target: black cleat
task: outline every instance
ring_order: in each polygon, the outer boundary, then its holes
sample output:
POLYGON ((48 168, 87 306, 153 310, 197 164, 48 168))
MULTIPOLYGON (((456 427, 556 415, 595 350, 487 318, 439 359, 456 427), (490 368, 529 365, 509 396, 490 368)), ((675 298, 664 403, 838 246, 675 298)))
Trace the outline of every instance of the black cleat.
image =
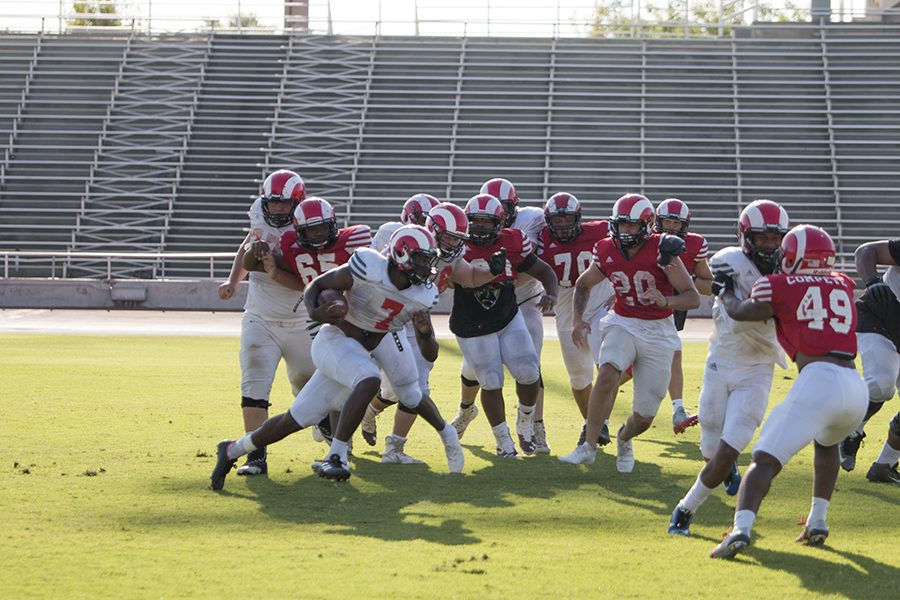
POLYGON ((239 468, 236 473, 239 476, 255 476, 267 474, 267 460, 265 447, 255 450, 247 455, 247 459, 244 465, 239 468))
POLYGON ((345 481, 349 479, 351 475, 348 464, 341 460, 340 456, 336 454, 332 454, 328 458, 319 468, 317 472, 320 477, 338 481, 345 481))
POLYGON ((900 473, 897 468, 897 462, 893 466, 883 463, 873 463, 865 476, 870 482, 894 484, 900 484, 900 473))
POLYGON ((217 461, 210 478, 210 489, 217 491, 222 490, 224 486, 225 479, 229 471, 235 466, 236 460, 228 458, 227 450, 234 442, 230 440, 223 440, 217 446, 217 461))
POLYGON ((840 443, 839 448, 841 463, 841 467, 848 472, 852 471, 855 467, 857 453, 863 440, 867 436, 864 432, 860 434, 854 431, 840 443))
POLYGON ((315 427, 320 434, 327 442, 327 443, 331 444, 333 439, 333 433, 331 429, 331 425, 330 416, 326 415, 315 427))
MULTIPOLYGON (((599 433, 597 442, 598 446, 604 446, 611 443, 611 439, 609 431, 608 424, 604 423, 600 433, 599 433)), ((582 428, 576 447, 582 445, 586 439, 586 423, 582 428)))

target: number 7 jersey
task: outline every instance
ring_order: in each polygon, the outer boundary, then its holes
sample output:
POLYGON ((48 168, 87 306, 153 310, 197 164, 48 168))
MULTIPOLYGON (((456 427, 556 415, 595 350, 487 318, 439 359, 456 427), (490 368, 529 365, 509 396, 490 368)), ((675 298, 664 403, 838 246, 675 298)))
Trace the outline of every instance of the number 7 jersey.
POLYGON ((830 356, 853 359, 857 352, 856 329, 857 315, 853 299, 854 281, 849 277, 838 272, 829 275, 785 274, 766 275, 755 282, 750 297, 757 301, 770 303, 773 309, 778 339, 787 354, 793 359, 799 351, 808 356, 830 356))

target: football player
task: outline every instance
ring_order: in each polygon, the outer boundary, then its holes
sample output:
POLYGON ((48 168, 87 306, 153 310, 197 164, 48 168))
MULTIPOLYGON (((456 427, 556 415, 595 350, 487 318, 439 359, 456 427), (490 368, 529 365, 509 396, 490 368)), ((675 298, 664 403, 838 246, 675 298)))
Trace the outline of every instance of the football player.
MULTIPOLYGON (((245 432, 253 431, 267 419, 270 393, 278 364, 283 357, 293 393, 298 393, 311 375, 309 347, 305 316, 293 313, 300 283, 285 270, 275 269, 270 262, 271 273, 251 272, 241 328, 240 349, 242 409, 245 432)), ((228 280, 219 286, 218 295, 225 301, 233 296, 237 285, 247 274, 243 259, 256 253, 278 248, 282 236, 291 230, 292 212, 305 197, 305 186, 299 175, 293 171, 279 170, 270 174, 263 183, 260 195, 249 208, 250 230, 237 251, 228 280)), ((266 450, 261 447, 247 457, 247 461, 238 471, 238 475, 258 475, 267 473, 266 450)))
MULTIPOLYGON (((674 510, 668 530, 670 534, 688 535, 693 515, 720 484, 724 484, 728 495, 735 496, 741 481, 736 461, 761 423, 766 412, 775 364, 787 369, 785 358, 777 340, 774 321, 737 322, 724 309, 722 298, 716 297, 713 307, 713 327, 699 401, 699 413, 701 429, 700 452, 706 462, 693 485, 674 510)), ((712 271, 716 277, 714 287, 717 294, 729 293, 737 300, 749 299, 753 284, 762 276, 775 273, 779 266, 779 248, 788 228, 788 214, 780 205, 769 200, 756 200, 743 209, 738 219, 737 236, 741 245, 727 247, 716 253, 711 260, 712 271)))
POLYGON ((753 459, 740 486, 732 531, 711 553, 712 558, 731 558, 750 544, 751 532, 758 510, 774 478, 792 457, 811 442, 814 446, 814 476, 812 505, 803 531, 796 541, 820 546, 828 536, 827 511, 839 470, 838 444, 860 423, 866 411, 868 393, 865 383, 855 369, 854 360, 857 350, 855 331, 857 316, 853 300, 854 282, 845 275, 832 272, 835 256, 834 243, 825 231, 812 225, 797 225, 786 234, 781 245, 781 273, 763 276, 753 285, 750 299, 738 300, 732 291, 726 289, 719 297, 726 312, 735 321, 764 321, 775 318, 779 342, 798 367, 799 374, 783 402, 774 408, 763 426, 753 453, 753 459))
MULTIPOLYGON (((331 410, 341 411, 328 459, 318 468, 319 476, 343 481, 350 477, 348 462, 348 442, 380 384, 382 369, 390 380, 400 402, 422 415, 439 433, 444 444, 451 472, 462 472, 464 457, 454 428, 445 423, 432 400, 420 392, 414 358, 397 332, 418 313, 430 310, 437 301, 436 287, 428 284, 436 277, 437 246, 433 236, 424 228, 409 224, 397 230, 391 238, 387 255, 368 248, 357 249, 348 263, 316 278, 305 288, 304 302, 311 318, 323 324, 313 341, 312 354, 317 370, 298 396, 288 412, 269 419, 260 428, 236 441, 224 440, 217 446, 217 462, 211 477, 211 489, 219 490, 237 458, 261 446, 269 445, 303 428, 316 424, 331 410), (345 291, 346 298, 321 302, 323 290, 345 291)), ((436 345, 432 331, 419 335, 424 354, 435 355, 436 345)))
MULTIPOLYGON (((583 420, 581 434, 577 445, 581 445, 586 434, 587 412, 594 374, 595 360, 599 350, 600 336, 600 320, 607 312, 606 307, 613 297, 614 292, 611 283, 607 280, 591 289, 584 317, 592 325, 587 346, 579 347, 574 344, 571 334, 573 329, 572 300, 575 281, 591 264, 593 247, 601 239, 609 237, 608 221, 594 221, 582 222, 582 211, 580 203, 574 195, 562 192, 549 197, 544 209, 545 226, 540 234, 537 255, 554 269, 559 285, 559 298, 555 311, 555 322, 564 363, 568 373, 571 391, 583 420)), ((607 429, 600 434, 609 442, 609 434, 607 429)))
POLYGON ((616 201, 610 220, 610 237, 598 241, 594 247, 592 265, 577 278, 573 301, 573 343, 585 347, 592 327, 584 318, 591 288, 609 278, 615 291, 615 302, 612 310, 601 320, 604 324, 598 362, 600 367, 589 402, 585 442, 559 460, 573 464, 593 464, 597 444, 604 420, 609 418, 618 390, 621 373, 633 364, 634 374, 633 412, 618 431, 616 467, 620 473, 631 473, 634 467, 632 439, 649 428, 666 393, 674 353, 680 344, 672 316, 674 310, 688 310, 699 306, 699 294, 678 256, 684 249, 684 241, 677 236, 653 233, 654 209, 649 200, 641 194, 627 194, 616 201))
MULTIPOLYGON (((506 179, 495 178, 483 183, 479 193, 493 196, 501 202, 505 214, 503 227, 517 229, 523 233, 530 243, 533 249, 537 249, 538 239, 544 226, 544 212, 538 207, 519 207, 519 197, 513 184, 506 179)), ((529 275, 520 273, 515 283, 516 300, 539 359, 541 354, 543 341, 543 313, 539 305, 544 293, 540 282, 529 275)), ((464 360, 462 371, 461 402, 459 411, 453 422, 461 436, 478 412, 474 402, 479 386, 472 367, 464 360)), ((545 454, 550 453, 543 417, 543 381, 539 379, 539 390, 533 418, 535 452, 545 454)))
MULTIPOLYGON (((856 302, 858 316, 857 337, 864 378, 869 389, 869 404, 863 421, 855 431, 843 441, 840 447, 843 468, 850 472, 855 466, 857 452, 864 435, 865 422, 882 408, 884 402, 894 397, 900 380, 900 290, 900 239, 866 242, 855 251, 856 272, 867 287, 866 291, 856 302), (889 266, 883 278, 877 276, 877 265, 889 266)), ((900 483, 900 474, 897 470, 897 462, 900 457, 900 412, 890 423, 887 440, 878 459, 871 466, 866 476, 872 482, 900 483)))
MULTIPOLYGON (((449 290, 452 284, 474 289, 488 283, 505 269, 505 253, 498 251, 491 256, 487 266, 472 266, 462 256, 468 236, 468 220, 463 210, 451 203, 441 203, 431 209, 426 220, 426 227, 435 237, 438 247, 437 277, 436 283, 439 294, 449 290)), ((415 464, 423 462, 406 454, 404 450, 408 434, 416 418, 415 412, 407 409, 401 404, 395 414, 393 433, 385 438, 385 450, 381 457, 382 463, 395 464, 415 464)), ((387 379, 383 377, 380 395, 371 402, 361 424, 362 435, 370 445, 375 445, 377 434, 376 418, 385 408, 397 402, 396 395, 387 379)), ((434 365, 434 358, 423 356, 415 344, 416 332, 411 325, 419 325, 415 322, 408 326, 405 332, 415 355, 419 378, 419 386, 425 396, 430 394, 429 377, 434 365)))
POLYGON ((390 221, 383 224, 379 227, 373 238, 372 247, 380 251, 387 247, 388 242, 392 234, 403 225, 412 224, 424 226, 430 210, 440 203, 434 196, 421 193, 412 196, 405 201, 400 213, 400 221, 390 221))
POLYGON ((534 254, 531 244, 520 229, 503 228, 506 216, 503 206, 497 198, 487 194, 478 194, 466 203, 465 212, 469 221, 469 238, 463 258, 477 266, 486 266, 496 252, 505 250, 504 270, 490 282, 474 289, 461 287, 454 287, 454 300, 449 325, 457 340, 465 362, 473 375, 463 374, 463 383, 470 387, 480 384, 482 404, 497 442, 497 455, 513 459, 517 454, 506 423, 502 391, 505 365, 515 380, 519 404, 516 428, 521 448, 526 455, 535 453, 534 426, 534 409, 540 387, 540 367, 538 357, 516 300, 514 284, 520 272, 532 275, 543 285, 544 291, 538 304, 542 311, 551 309, 555 303, 557 288, 556 276, 551 268, 534 254))

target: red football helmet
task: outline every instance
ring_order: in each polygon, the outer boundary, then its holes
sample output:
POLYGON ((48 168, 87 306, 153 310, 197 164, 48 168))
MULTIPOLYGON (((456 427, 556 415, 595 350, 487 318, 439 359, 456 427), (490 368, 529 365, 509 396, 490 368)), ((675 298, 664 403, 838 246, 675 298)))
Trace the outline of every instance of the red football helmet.
POLYGON ((439 201, 433 196, 426 194, 416 194, 405 201, 400 217, 403 224, 414 224, 424 226, 426 218, 432 208, 438 205, 439 201))
POLYGON ((479 194, 469 199, 464 210, 469 222, 469 238, 472 243, 478 246, 490 246, 495 242, 501 231, 505 217, 505 213, 502 203, 495 197, 488 194, 479 194), (493 223, 488 227, 472 220, 483 218, 488 219, 493 223))
POLYGON ((494 178, 484 183, 480 190, 480 194, 488 194, 498 199, 501 203, 505 210, 504 227, 511 227, 516 217, 519 199, 516 189, 510 181, 500 178, 494 178))
POLYGON ((817 226, 804 224, 793 227, 784 237, 781 244, 781 266, 782 272, 790 274, 799 273, 810 274, 823 273, 830 273, 834 267, 836 252, 834 242, 827 232, 817 226))
POLYGON ((440 203, 430 211, 426 220, 426 227, 433 235, 437 243, 438 252, 442 259, 450 261, 459 256, 464 251, 464 243, 468 238, 468 220, 464 211, 452 203, 440 203))
POLYGON ((778 266, 778 260, 777 251, 767 251, 756 246, 753 241, 752 233, 761 233, 772 232, 784 235, 788 232, 789 220, 788 215, 784 208, 771 200, 761 199, 752 202, 742 210, 738 222, 738 237, 740 241, 742 250, 756 265, 765 274, 774 272, 778 266))
POLYGON ((684 238, 688 232, 691 218, 691 214, 688 205, 684 202, 676 198, 670 198, 661 202, 656 209, 655 231, 658 233, 669 233, 684 238), (681 224, 680 229, 676 231, 664 231, 662 224, 663 219, 678 220, 681 224))
POLYGON ((616 244, 623 249, 634 247, 644 242, 649 236, 654 224, 654 209, 650 200, 640 194, 626 194, 615 202, 610 220, 610 235, 616 244), (619 226, 625 223, 638 223, 642 226, 636 234, 620 233, 619 226))
POLYGON ((436 268, 436 264, 438 259, 437 246, 435 239, 429 231, 421 226, 411 224, 400 227, 391 236, 388 243, 389 259, 396 268, 406 273, 413 285, 429 283, 435 279, 438 273, 436 268))
POLYGON ((581 204, 575 196, 564 192, 553 194, 548 200, 544 209, 545 220, 551 236, 564 244, 577 238, 581 233, 581 204), (568 217, 574 215, 574 219, 561 224, 559 217, 568 217), (554 216, 557 222, 554 224, 554 216))
POLYGON ((298 204, 306 198, 305 186, 301 177, 295 172, 282 169, 272 173, 264 180, 260 195, 262 209, 265 221, 271 226, 278 228, 285 227, 291 223, 291 214, 298 204), (270 211, 269 202, 291 203, 290 210, 285 213, 274 213, 270 211))
POLYGON ((319 250, 327 247, 335 241, 338 230, 333 208, 326 200, 318 197, 311 197, 298 204, 293 213, 293 223, 297 238, 297 242, 310 248, 319 250))

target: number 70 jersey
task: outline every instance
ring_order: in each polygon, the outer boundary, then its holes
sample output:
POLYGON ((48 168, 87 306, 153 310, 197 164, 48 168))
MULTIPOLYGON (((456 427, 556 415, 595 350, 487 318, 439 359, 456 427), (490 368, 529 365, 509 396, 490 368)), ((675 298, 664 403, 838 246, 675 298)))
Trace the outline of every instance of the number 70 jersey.
POLYGON ((855 357, 857 350, 856 329, 857 315, 853 299, 854 281, 849 277, 838 272, 828 275, 784 274, 766 275, 755 282, 751 294, 751 299, 772 304, 778 338, 786 353, 793 359, 798 352, 811 356, 831 355, 851 359, 855 357))

